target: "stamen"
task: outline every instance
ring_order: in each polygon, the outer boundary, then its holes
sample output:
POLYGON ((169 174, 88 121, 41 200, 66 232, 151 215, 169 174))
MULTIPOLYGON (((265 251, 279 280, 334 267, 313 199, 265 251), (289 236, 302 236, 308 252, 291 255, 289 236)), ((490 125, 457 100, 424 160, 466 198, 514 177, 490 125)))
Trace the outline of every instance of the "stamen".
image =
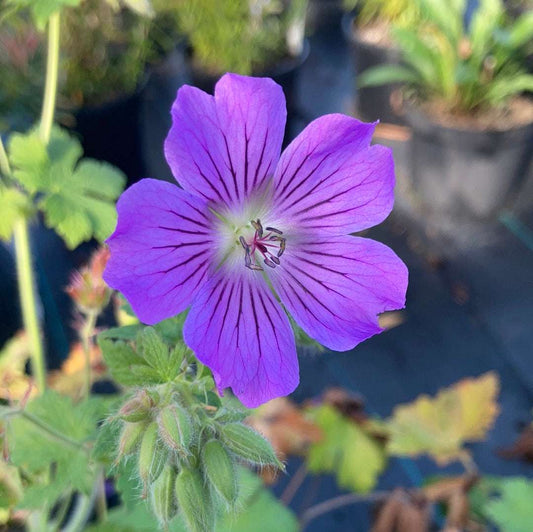
POLYGON ((260 239, 263 235, 263 228, 259 219, 255 220, 257 221, 252 220, 251 223, 255 230, 256 230, 257 234, 259 237, 260 239))
POLYGON ((252 270, 259 271, 263 271, 263 269, 256 261, 257 253, 262 254, 264 263, 269 267, 274 268, 282 263, 279 258, 285 250, 286 244, 286 239, 280 236, 283 232, 273 227, 268 226, 265 228, 268 234, 264 234, 264 229, 259 219, 250 222, 255 230, 252 243, 248 243, 243 236, 239 236, 239 241, 245 252, 244 262, 246 267, 252 270), (276 257, 270 250, 273 248, 278 248, 276 257))
POLYGON ((283 233, 283 232, 275 228, 267 226, 265 229, 268 231, 273 232, 279 235, 282 235, 283 233))
POLYGON ((278 252, 277 255, 279 258, 284 253, 286 246, 286 239, 284 238, 280 238, 280 247, 278 252))

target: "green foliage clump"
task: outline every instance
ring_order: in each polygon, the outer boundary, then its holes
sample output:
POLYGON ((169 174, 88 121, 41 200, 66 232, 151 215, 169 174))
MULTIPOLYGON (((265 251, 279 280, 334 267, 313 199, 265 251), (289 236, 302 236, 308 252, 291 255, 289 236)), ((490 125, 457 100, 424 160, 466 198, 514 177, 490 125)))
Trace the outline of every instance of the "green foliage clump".
POLYGON ((435 0, 417 0, 420 7, 421 19, 408 27, 396 27, 393 32, 393 39, 402 51, 404 66, 383 65, 364 72, 358 81, 361 87, 393 82, 404 82, 420 100, 440 102, 445 109, 452 112, 469 113, 504 106, 514 97, 523 92, 533 91, 533 75, 526 73, 525 58, 533 37, 533 13, 525 13, 513 22, 508 21, 501 0, 481 0, 468 26, 464 25, 466 0, 456 0, 446 3, 435 0))
POLYGON ((150 19, 130 10, 117 10, 110 0, 84 0, 77 9, 65 10, 62 22, 63 69, 64 77, 60 92, 66 106, 101 103, 134 91, 143 75, 150 45, 147 39, 150 23, 150 19))
POLYGON ((345 9, 352 10, 357 10, 357 22, 359 26, 363 26, 375 24, 384 24, 389 25, 394 24, 402 26, 408 25, 416 19, 418 12, 416 2, 412 0, 344 0, 343 4, 345 9))
POLYGON ((228 71, 244 74, 263 72, 271 65, 284 57, 292 54, 290 39, 290 33, 305 17, 307 0, 293 0, 287 3, 275 0, 270 0, 265 2, 244 0, 227 0, 223 2, 214 2, 210 0, 192 0, 185 2, 179 2, 172 6, 165 6, 160 2, 153 2, 157 12, 160 4, 163 13, 173 18, 180 32, 186 36, 193 51, 195 62, 204 70, 215 75, 228 71))
MULTIPOLYGON (((119 410, 104 424, 93 452, 95 458, 110 467, 110 473, 119 472, 131 461, 136 465, 131 473, 139 484, 141 493, 149 497, 151 510, 164 530, 179 515, 190 531, 212 531, 220 517, 227 513, 236 511, 241 496, 238 479, 239 463, 282 467, 271 446, 263 437, 241 422, 249 414, 242 406, 231 399, 221 398, 214 392, 214 381, 209 371, 195 360, 193 355, 180 340, 175 346, 165 335, 165 328, 134 325, 127 328, 112 329, 101 334, 99 342, 109 369, 116 382, 130 389, 129 397, 119 410)), ((181 322, 179 318, 168 320, 176 327, 181 322)))

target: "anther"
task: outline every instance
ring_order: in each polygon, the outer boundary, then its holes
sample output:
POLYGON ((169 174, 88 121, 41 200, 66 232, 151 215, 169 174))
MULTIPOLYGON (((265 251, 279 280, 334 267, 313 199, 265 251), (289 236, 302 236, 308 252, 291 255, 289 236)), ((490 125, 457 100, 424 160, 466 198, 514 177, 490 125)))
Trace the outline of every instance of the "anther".
POLYGON ((279 251, 278 249, 277 257, 282 257, 280 256, 284 253, 286 246, 286 239, 284 238, 280 238, 279 240, 280 244, 279 251))
POLYGON ((279 235, 282 235, 283 233, 283 232, 275 228, 268 226, 265 229, 268 231, 273 232, 279 235))
POLYGON ((266 257, 264 259, 264 263, 268 266, 275 269, 276 265, 273 261, 266 257))
POLYGON ((245 251, 249 252, 249 246, 246 242, 243 236, 240 236, 239 239, 240 242, 245 251))
POLYGON ((260 239, 263 235, 263 228, 259 219, 255 220, 257 221, 252 220, 251 223, 257 233, 260 239))

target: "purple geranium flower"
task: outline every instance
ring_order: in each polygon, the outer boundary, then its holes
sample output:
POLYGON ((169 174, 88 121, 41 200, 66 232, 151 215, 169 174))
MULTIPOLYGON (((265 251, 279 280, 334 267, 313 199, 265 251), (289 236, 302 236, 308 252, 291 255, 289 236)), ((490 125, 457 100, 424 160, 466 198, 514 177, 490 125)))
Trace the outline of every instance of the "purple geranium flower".
POLYGON ((172 109, 173 124, 165 143, 165 156, 180 186, 148 178, 129 188, 118 201, 118 226, 108 241, 111 253, 104 280, 123 293, 142 322, 152 324, 190 308, 183 330, 185 342, 213 372, 219 391, 230 386, 244 404, 252 408, 270 399, 293 392, 299 380, 295 340, 285 309, 307 334, 332 350, 347 351, 363 340, 381 331, 376 318, 379 313, 404 306, 407 277, 406 265, 387 247, 375 241, 348 235, 377 224, 390 213, 393 203, 394 171, 390 148, 370 144, 374 126, 337 113, 316 119, 280 154, 286 118, 285 100, 281 88, 270 79, 226 74, 216 85, 214 97, 192 86, 181 87, 172 109))

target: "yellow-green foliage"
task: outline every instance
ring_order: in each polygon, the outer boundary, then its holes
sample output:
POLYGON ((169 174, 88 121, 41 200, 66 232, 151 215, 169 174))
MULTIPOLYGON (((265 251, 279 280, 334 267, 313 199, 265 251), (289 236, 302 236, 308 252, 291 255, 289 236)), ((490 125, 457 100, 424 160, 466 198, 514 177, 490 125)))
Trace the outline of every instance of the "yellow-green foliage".
POLYGON ((418 14, 417 2, 413 0, 344 0, 345 7, 349 9, 357 9, 358 13, 357 18, 358 24, 363 26, 377 22, 388 24, 394 24, 402 26, 412 23, 416 18, 418 14))

